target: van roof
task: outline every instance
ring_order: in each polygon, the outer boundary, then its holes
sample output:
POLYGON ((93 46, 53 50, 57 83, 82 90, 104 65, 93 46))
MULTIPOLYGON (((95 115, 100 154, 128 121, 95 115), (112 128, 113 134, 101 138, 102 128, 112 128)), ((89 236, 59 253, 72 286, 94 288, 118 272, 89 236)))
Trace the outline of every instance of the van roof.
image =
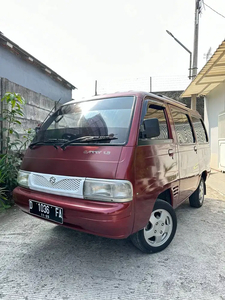
POLYGON ((135 96, 138 98, 142 98, 142 99, 147 97, 152 99, 157 100, 160 102, 170 104, 181 108, 189 112, 193 115, 199 116, 201 117, 199 113, 195 110, 193 110, 187 107, 186 104, 185 104, 173 99, 166 96, 153 93, 149 92, 139 91, 129 91, 125 92, 118 92, 106 94, 102 94, 88 98, 80 100, 73 100, 62 105, 66 105, 68 104, 81 102, 95 100, 101 99, 118 97, 131 96, 135 96))

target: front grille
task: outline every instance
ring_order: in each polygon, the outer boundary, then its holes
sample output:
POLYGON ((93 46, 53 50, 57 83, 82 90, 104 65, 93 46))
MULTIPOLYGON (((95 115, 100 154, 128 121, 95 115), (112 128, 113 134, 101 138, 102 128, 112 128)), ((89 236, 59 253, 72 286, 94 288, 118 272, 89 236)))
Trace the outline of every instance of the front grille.
POLYGON ((42 175, 34 174, 32 174, 32 183, 36 186, 47 188, 53 188, 57 190, 76 191, 78 191, 80 186, 81 180, 82 179, 59 179, 57 182, 57 176, 53 176, 51 177, 56 178, 56 182, 54 183, 50 182, 51 178, 50 176, 49 180, 42 175))
POLYGON ((83 198, 83 190, 84 178, 78 177, 67 176, 57 175, 38 173, 31 173, 29 177, 29 185, 30 189, 49 193, 54 194, 67 196, 72 197, 83 198))

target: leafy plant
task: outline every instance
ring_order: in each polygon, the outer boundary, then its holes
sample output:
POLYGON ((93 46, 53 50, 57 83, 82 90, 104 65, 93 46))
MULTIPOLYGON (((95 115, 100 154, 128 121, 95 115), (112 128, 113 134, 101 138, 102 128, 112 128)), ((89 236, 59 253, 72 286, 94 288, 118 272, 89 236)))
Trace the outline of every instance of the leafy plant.
POLYGON ((2 139, 3 145, 2 152, 3 152, 0 156, 0 204, 3 203, 3 206, 8 204, 12 204, 12 193, 13 189, 17 186, 17 176, 20 165, 23 152, 32 139, 34 134, 34 131, 30 129, 24 130, 23 136, 20 136, 16 129, 19 125, 20 128, 22 125, 20 120, 24 116, 23 109, 25 102, 24 98, 20 94, 14 93, 6 93, 1 100, 3 103, 2 117, 0 119, 3 123, 3 129, 2 127, 3 135, 2 139))
POLYGON ((17 185, 17 178, 18 170, 20 166, 21 162, 21 159, 16 155, 18 154, 11 153, 7 153, 9 154, 4 154, 1 156, 0 163, 0 167, 3 180, 3 184, 8 191, 12 191, 17 185))
POLYGON ((16 125, 21 125, 21 123, 19 119, 24 116, 23 110, 22 109, 22 105, 24 105, 25 101, 23 97, 19 94, 15 93, 5 93, 5 94, 1 100, 4 104, 4 106, 2 112, 2 116, 0 119, 3 123, 3 133, 4 135, 3 140, 4 144, 3 147, 3 151, 6 155, 7 154, 13 149, 11 148, 16 146, 21 143, 19 139, 19 134, 15 129, 16 125), (17 140, 12 141, 12 137, 16 138, 17 140))
POLYGON ((12 205, 8 204, 8 200, 6 196, 6 192, 5 188, 0 187, 0 210, 8 208, 12 207, 10 206, 12 205))
POLYGON ((7 202, 6 193, 7 192, 4 186, 3 188, 1 185, 4 181, 4 178, 2 173, 1 172, 1 167, 0 169, 0 209, 2 208, 6 208, 7 205, 5 203, 7 202))

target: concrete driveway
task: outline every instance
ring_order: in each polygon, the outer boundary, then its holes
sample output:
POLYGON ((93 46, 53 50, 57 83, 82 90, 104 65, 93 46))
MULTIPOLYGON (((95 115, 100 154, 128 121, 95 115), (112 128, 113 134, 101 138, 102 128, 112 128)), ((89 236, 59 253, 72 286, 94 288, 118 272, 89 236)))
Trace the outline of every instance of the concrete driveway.
POLYGON ((212 170, 210 175, 207 181, 207 197, 215 199, 224 200, 225 202, 225 173, 219 172, 215 170, 212 170))
POLYGON ((203 207, 199 209, 190 208, 187 200, 177 211, 178 227, 176 235, 170 246, 161 253, 150 255, 141 253, 127 240, 113 240, 81 233, 45 222, 22 213, 18 208, 13 208, 0 216, 0 299, 28 300, 33 299, 101 299, 184 299, 225 300, 225 201, 207 198, 203 207))

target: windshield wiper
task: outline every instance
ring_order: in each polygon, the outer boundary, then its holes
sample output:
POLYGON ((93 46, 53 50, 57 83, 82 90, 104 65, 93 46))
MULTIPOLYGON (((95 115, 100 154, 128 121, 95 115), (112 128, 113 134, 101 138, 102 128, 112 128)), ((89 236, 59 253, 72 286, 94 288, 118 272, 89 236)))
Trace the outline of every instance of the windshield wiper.
POLYGON ((58 149, 57 145, 55 143, 63 142, 64 141, 68 141, 64 139, 50 139, 45 141, 44 140, 42 141, 38 141, 30 144, 29 147, 31 149, 32 149, 36 146, 41 145, 51 145, 55 148, 58 149))
POLYGON ((66 147, 71 144, 75 142, 79 142, 78 141, 81 143, 96 141, 104 141, 117 139, 119 139, 113 136, 110 135, 106 136, 85 136, 81 137, 68 141, 61 145, 60 146, 64 151, 66 147))

